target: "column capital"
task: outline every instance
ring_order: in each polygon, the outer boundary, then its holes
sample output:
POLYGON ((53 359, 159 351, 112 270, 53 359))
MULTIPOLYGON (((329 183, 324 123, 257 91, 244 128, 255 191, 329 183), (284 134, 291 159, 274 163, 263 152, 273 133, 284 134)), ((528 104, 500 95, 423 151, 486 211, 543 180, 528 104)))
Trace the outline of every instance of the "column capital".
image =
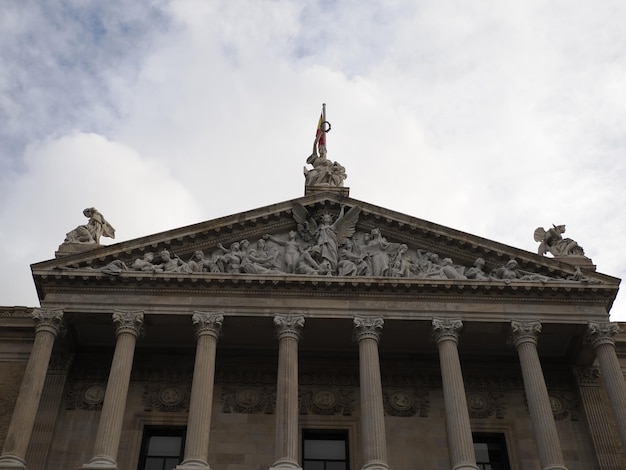
POLYGON ((538 337, 542 330, 541 322, 537 320, 522 321, 512 320, 511 325, 512 332, 511 337, 511 341, 516 348, 525 343, 531 343, 536 346, 538 342, 538 337))
POLYGON ((617 322, 588 322, 588 327, 586 339, 590 342, 594 349, 603 344, 615 345, 615 341, 614 336, 620 332, 621 330, 617 322))
POLYGON ((118 336, 122 333, 129 333, 136 337, 137 337, 141 334, 144 320, 144 315, 142 311, 127 311, 115 310, 112 316, 113 321, 116 325, 116 335, 118 336))
POLYGON ((573 370, 578 386, 600 386, 600 370, 596 367, 574 367, 573 370))
POLYGON ((297 340, 301 337, 305 322, 304 316, 300 315, 286 314, 288 315, 276 314, 273 319, 278 339, 282 339, 286 337, 291 337, 297 340))
POLYGON ((196 338, 205 335, 210 335, 216 338, 219 336, 224 318, 223 312, 212 311, 210 312, 195 311, 192 316, 192 321, 195 326, 196 332, 196 338))
POLYGON ((63 310, 59 309, 44 309, 36 308, 29 314, 36 322, 35 328, 36 332, 43 331, 47 331, 53 334, 55 337, 64 332, 63 317, 63 310))
POLYGON ((458 344, 460 336, 460 332, 463 326, 463 322, 459 319, 437 318, 433 318, 432 323, 433 337, 437 344, 445 340, 451 340, 458 344))
POLYGON ((369 338, 376 340, 378 342, 380 338, 384 324, 384 320, 382 316, 373 317, 355 316, 353 322, 355 339, 360 342, 362 339, 369 338))

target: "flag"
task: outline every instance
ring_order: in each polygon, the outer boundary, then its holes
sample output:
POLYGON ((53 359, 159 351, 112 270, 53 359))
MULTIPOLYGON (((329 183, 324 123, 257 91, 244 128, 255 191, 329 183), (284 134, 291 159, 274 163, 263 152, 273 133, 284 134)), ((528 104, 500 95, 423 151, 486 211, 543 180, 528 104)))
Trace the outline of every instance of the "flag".
POLYGON ((316 138, 319 136, 318 146, 325 146, 326 144, 326 136, 323 127, 324 119, 323 112, 320 116, 318 123, 316 134, 316 138))

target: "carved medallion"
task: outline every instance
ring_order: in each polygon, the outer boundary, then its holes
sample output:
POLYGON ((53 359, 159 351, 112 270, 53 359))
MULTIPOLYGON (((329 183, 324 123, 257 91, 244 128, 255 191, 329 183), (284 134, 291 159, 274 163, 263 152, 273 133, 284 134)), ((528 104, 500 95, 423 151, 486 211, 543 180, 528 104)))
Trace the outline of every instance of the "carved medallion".
POLYGON ((404 417, 414 416, 418 413, 420 417, 427 417, 430 410, 428 392, 424 390, 398 389, 393 389, 389 390, 385 389, 383 392, 383 402, 386 413, 391 416, 404 417))

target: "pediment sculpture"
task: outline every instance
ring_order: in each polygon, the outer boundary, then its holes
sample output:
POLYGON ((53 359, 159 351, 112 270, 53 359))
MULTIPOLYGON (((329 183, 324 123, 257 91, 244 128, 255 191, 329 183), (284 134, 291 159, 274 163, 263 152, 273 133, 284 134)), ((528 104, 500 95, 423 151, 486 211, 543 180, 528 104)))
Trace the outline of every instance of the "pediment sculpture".
POLYGON ((592 282, 577 268, 573 275, 564 277, 552 277, 522 269, 516 260, 510 259, 504 264, 487 271, 485 259, 478 257, 470 267, 456 263, 449 257, 442 257, 437 253, 418 248, 410 248, 404 243, 388 241, 378 226, 367 231, 356 229, 362 208, 355 206, 350 208, 342 207, 336 216, 327 211, 313 214, 300 203, 295 202, 292 208, 293 219, 297 228, 286 233, 265 234, 252 242, 246 239, 234 241, 227 247, 218 242, 214 248, 206 250, 197 250, 186 259, 164 249, 157 253, 147 252, 141 257, 127 262, 117 259, 97 269, 109 275, 119 275, 125 272, 168 273, 203 273, 248 275, 293 275, 394 278, 494 281, 537 281, 541 282, 560 281, 592 282))

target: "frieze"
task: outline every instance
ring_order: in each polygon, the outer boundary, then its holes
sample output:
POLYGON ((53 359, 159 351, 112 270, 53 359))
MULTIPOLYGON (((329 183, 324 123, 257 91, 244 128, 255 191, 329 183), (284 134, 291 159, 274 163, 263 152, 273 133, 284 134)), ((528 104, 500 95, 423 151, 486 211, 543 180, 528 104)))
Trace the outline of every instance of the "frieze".
POLYGON ((258 414, 258 413, 269 414, 273 414, 275 409, 276 399, 276 394, 275 387, 245 386, 241 387, 224 387, 221 397, 222 407, 222 412, 227 413, 258 414))
POLYGON ((504 419, 506 408, 502 400, 505 394, 498 392, 476 391, 469 391, 467 394, 467 402, 469 414, 471 418, 488 418, 494 416, 498 419, 504 419))
POLYGON ((299 407, 301 415, 313 414, 314 415, 339 415, 350 416, 355 408, 355 392, 353 388, 323 387, 325 388, 311 388, 301 389, 300 394, 299 407))
POLYGON ((171 384, 160 385, 146 384, 144 390, 143 399, 144 411, 178 412, 189 410, 190 393, 190 389, 189 385, 171 384))
POLYGON ((66 410, 101 410, 105 395, 106 387, 106 383, 86 383, 74 382, 68 384, 65 395, 66 410))
POLYGON ((409 417, 417 415, 420 417, 428 417, 430 410, 430 403, 428 391, 421 389, 414 389, 404 388, 400 389, 392 388, 393 389, 383 388, 383 403, 386 414, 390 416, 403 417, 409 417))
POLYGON ((405 243, 387 239, 383 228, 376 226, 368 230, 357 227, 363 209, 357 205, 350 207, 342 206, 337 214, 327 210, 315 212, 295 201, 291 211, 296 229, 280 233, 267 233, 254 240, 242 239, 229 242, 227 247, 218 241, 212 248, 198 249, 187 255, 175 253, 173 248, 146 252, 139 258, 119 258, 99 266, 96 261, 81 269, 94 269, 112 276, 119 276, 126 272, 141 272, 153 275, 161 273, 195 273, 271 275, 276 274, 354 277, 398 278, 433 280, 465 280, 491 282, 527 281, 544 283, 549 281, 578 282, 588 283, 593 281, 579 273, 550 276, 521 268, 517 260, 513 259, 488 267, 485 259, 479 257, 470 265, 456 263, 451 257, 420 247, 410 247, 405 243))

